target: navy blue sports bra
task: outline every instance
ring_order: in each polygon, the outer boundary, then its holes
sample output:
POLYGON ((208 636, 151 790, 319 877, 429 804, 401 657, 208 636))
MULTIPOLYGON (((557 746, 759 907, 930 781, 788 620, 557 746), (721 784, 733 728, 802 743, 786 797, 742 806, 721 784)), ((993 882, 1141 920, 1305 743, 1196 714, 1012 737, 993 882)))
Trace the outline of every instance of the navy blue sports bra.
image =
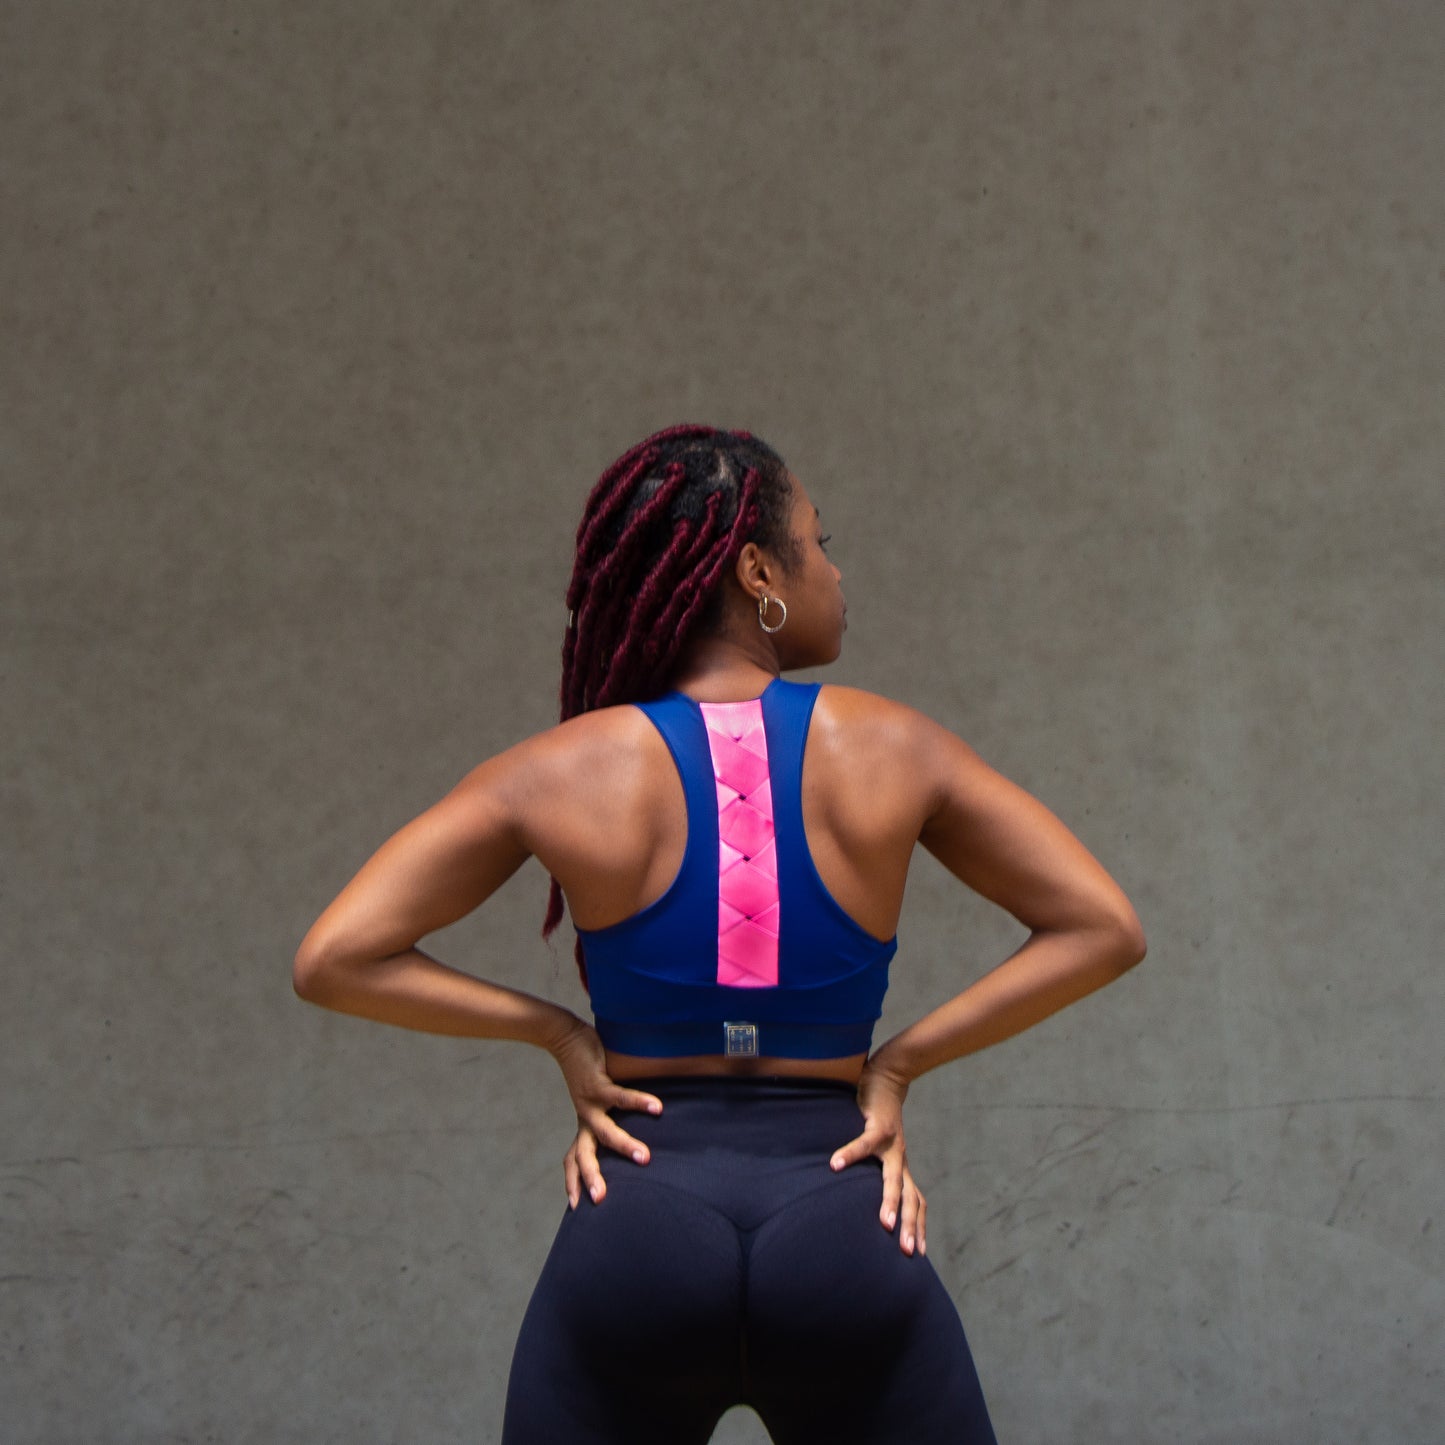
POLYGON ((841 909, 820 878, 807 846, 801 808, 801 761, 818 686, 775 678, 758 699, 707 704, 675 690, 639 706, 661 732, 679 769, 686 801, 687 841, 679 873, 660 899, 604 929, 579 929, 596 1027, 605 1047, 648 1058, 703 1054, 830 1059, 869 1051, 898 937, 880 941, 841 909))

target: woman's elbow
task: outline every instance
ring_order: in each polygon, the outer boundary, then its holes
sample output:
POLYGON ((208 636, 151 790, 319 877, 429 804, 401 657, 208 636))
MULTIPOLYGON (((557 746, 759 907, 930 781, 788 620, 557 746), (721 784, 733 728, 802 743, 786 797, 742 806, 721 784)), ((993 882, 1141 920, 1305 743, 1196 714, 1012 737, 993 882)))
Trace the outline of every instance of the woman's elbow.
POLYGON ((293 989, 298 997, 309 1002, 325 1006, 334 995, 339 971, 337 961, 321 942, 309 934, 298 949, 293 961, 292 975, 293 989))
POLYGON ((303 945, 297 952, 293 961, 292 975, 293 991, 302 1000, 314 1002, 320 983, 320 971, 315 956, 307 952, 303 945))
POLYGON ((1119 974, 1123 973, 1134 967, 1143 960, 1147 952, 1147 942, 1141 922, 1131 906, 1116 922, 1114 954, 1119 974))

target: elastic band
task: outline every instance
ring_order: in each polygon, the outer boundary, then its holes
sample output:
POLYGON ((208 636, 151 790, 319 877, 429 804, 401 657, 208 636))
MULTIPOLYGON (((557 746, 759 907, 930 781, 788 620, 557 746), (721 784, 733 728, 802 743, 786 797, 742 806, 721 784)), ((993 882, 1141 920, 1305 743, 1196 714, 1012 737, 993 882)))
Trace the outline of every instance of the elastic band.
POLYGON ((662 1022, 638 1022, 618 1020, 596 1015, 594 1024, 605 1047, 616 1052, 651 1058, 663 1058, 687 1055, 767 1055, 803 1059, 841 1058, 870 1052, 874 1019, 845 1024, 774 1022, 741 1023, 716 1019, 662 1022), (729 1029, 747 1029, 748 1048, 728 1048, 729 1029))
POLYGON ((720 1091, 745 1090, 750 1087, 796 1087, 801 1091, 812 1090, 841 1092, 851 1097, 856 1094, 857 1085, 849 1080, 805 1075, 750 1074, 663 1074, 613 1080, 622 1087, 638 1089, 646 1093, 679 1087, 696 1086, 720 1091))

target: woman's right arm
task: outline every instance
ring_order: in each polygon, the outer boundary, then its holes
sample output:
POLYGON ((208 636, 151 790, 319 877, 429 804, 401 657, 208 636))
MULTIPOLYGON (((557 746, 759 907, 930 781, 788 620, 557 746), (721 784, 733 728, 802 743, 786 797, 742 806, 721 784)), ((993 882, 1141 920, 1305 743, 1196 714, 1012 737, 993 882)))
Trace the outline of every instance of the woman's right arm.
POLYGON ((1121 889, 1081 842, 1044 805, 983 762, 969 745, 924 715, 907 708, 905 742, 925 787, 925 818, 918 840, 967 886, 1006 909, 1031 931, 1025 943, 989 973, 872 1051, 858 1085, 866 1121, 863 1133, 834 1152, 831 1167, 840 1170, 874 1153, 884 1159, 884 1223, 901 1207, 905 1249, 923 1224, 922 1205, 905 1194, 902 1107, 912 1080, 944 1063, 1012 1037, 1120 976, 1144 957, 1146 945, 1137 915, 1121 889))
POLYGON ((918 840, 967 886, 1007 910, 1031 931, 1028 940, 1011 956, 958 995, 885 1042, 868 1062, 905 1084, 944 1063, 1012 1037, 1118 977, 1145 957, 1146 943, 1139 919, 1121 888, 1071 831, 1043 804, 989 766, 956 734, 915 712, 917 757, 930 784, 930 809, 918 840))

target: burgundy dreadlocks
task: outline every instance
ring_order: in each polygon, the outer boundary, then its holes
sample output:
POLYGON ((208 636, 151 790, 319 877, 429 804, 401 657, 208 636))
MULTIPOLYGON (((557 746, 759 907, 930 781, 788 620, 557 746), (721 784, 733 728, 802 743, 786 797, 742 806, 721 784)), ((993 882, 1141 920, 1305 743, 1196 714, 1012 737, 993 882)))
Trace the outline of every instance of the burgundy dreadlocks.
MULTIPOLYGON (((651 698, 665 690, 675 662, 690 639, 715 631, 724 615, 724 575, 749 540, 773 553, 788 572, 801 563, 801 551, 791 533, 791 485, 784 462, 772 448, 747 432, 682 424, 653 434, 627 451, 603 473, 588 498, 577 533, 575 565, 565 600, 573 615, 563 643, 560 722, 595 708, 651 698)), ((561 921, 565 901, 554 876, 541 936, 546 940, 561 921)), ((584 987, 588 983, 580 936, 573 950, 584 987)))

